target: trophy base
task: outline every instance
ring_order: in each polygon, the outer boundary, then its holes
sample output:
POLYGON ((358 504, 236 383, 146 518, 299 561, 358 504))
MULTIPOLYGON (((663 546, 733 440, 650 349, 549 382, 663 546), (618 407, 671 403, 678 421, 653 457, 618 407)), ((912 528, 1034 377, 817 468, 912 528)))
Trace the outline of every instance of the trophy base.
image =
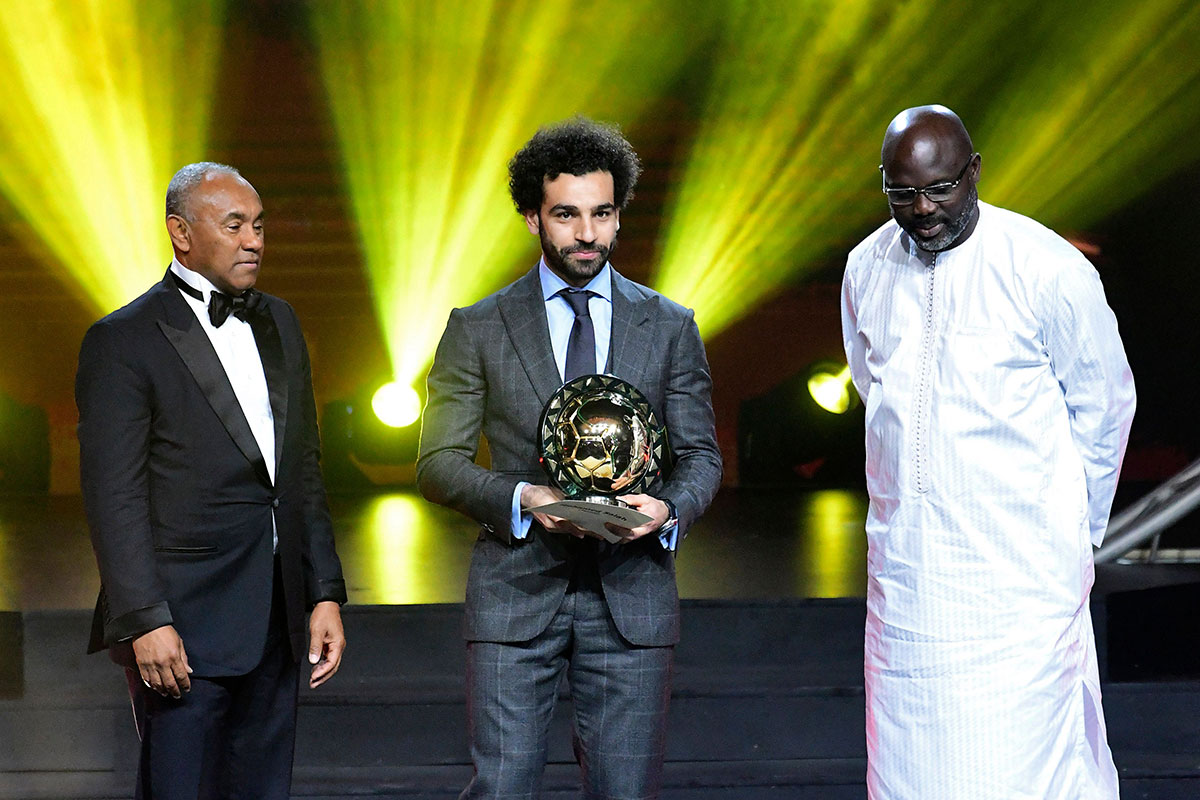
POLYGON ((608 542, 615 543, 623 541, 622 537, 611 532, 605 525, 610 523, 616 526, 629 529, 637 527, 651 521, 652 517, 634 509, 621 501, 605 496, 593 495, 580 498, 568 499, 526 510, 568 520, 577 526, 598 534, 608 542))

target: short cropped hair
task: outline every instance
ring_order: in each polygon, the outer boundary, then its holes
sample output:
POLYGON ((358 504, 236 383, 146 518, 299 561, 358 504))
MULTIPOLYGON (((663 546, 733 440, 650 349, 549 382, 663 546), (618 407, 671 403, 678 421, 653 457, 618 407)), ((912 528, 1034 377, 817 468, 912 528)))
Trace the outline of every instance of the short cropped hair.
POLYGON ((578 116, 569 120, 541 128, 509 162, 510 194, 519 212, 540 210, 544 197, 543 180, 553 180, 561 174, 582 175, 598 171, 607 171, 613 176, 615 205, 622 210, 631 198, 641 170, 640 162, 632 147, 617 127, 578 116))
POLYGON ((191 193, 209 174, 220 173, 241 177, 240 173, 236 168, 216 162, 197 162, 183 167, 175 173, 168 186, 165 206, 166 216, 178 216, 190 222, 192 218, 188 202, 191 193))

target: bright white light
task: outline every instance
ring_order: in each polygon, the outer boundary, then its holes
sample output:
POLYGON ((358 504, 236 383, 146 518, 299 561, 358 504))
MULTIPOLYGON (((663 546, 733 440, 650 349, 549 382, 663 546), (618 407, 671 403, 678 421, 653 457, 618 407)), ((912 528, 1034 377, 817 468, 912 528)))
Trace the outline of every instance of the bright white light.
POLYGON ((379 419, 386 425, 396 428, 407 427, 418 420, 421 410, 420 398, 413 388, 397 382, 390 382, 385 384, 376 391, 372 399, 372 408, 379 419))

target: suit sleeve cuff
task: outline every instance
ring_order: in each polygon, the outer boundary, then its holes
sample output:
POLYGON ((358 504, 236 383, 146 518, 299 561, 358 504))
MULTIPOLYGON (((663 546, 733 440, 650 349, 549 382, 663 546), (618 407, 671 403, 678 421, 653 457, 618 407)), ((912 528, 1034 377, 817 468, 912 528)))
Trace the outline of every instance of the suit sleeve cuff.
POLYGON ((332 579, 328 580, 316 580, 312 582, 312 588, 307 610, 311 611, 318 602, 333 601, 341 605, 347 603, 347 595, 344 580, 340 579, 332 579))
POLYGON ((523 481, 517 483, 512 496, 511 515, 511 527, 513 539, 523 540, 527 537, 532 521, 532 515, 523 511, 521 505, 521 496, 523 488, 529 484, 523 481))
POLYGON ((658 532, 658 538, 664 549, 673 552, 676 550, 678 544, 679 522, 678 513, 673 502, 664 498, 663 502, 668 506, 669 514, 667 521, 660 528, 658 532))
POLYGON ((119 642, 131 640, 158 628, 173 624, 173 619, 166 600, 149 606, 126 613, 108 622, 106 626, 105 644, 111 645, 119 642))

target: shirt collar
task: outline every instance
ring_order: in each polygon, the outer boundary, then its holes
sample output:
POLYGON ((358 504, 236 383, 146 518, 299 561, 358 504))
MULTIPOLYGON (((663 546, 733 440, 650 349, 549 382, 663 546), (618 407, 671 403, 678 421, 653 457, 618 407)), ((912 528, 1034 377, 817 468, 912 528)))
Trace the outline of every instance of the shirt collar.
MULTIPOLYGON (((190 269, 180 263, 177 259, 173 258, 170 268, 174 273, 188 285, 201 293, 203 299, 197 302, 207 304, 211 292, 219 292, 220 290, 201 274, 190 269)), ((182 292, 188 299, 196 300, 182 292)))
MULTIPOLYGON (((563 289, 573 288, 547 266, 543 257, 539 262, 539 275, 544 301, 548 301, 563 289)), ((581 289, 593 292, 612 303, 612 283, 610 266, 607 262, 593 279, 581 289)))

